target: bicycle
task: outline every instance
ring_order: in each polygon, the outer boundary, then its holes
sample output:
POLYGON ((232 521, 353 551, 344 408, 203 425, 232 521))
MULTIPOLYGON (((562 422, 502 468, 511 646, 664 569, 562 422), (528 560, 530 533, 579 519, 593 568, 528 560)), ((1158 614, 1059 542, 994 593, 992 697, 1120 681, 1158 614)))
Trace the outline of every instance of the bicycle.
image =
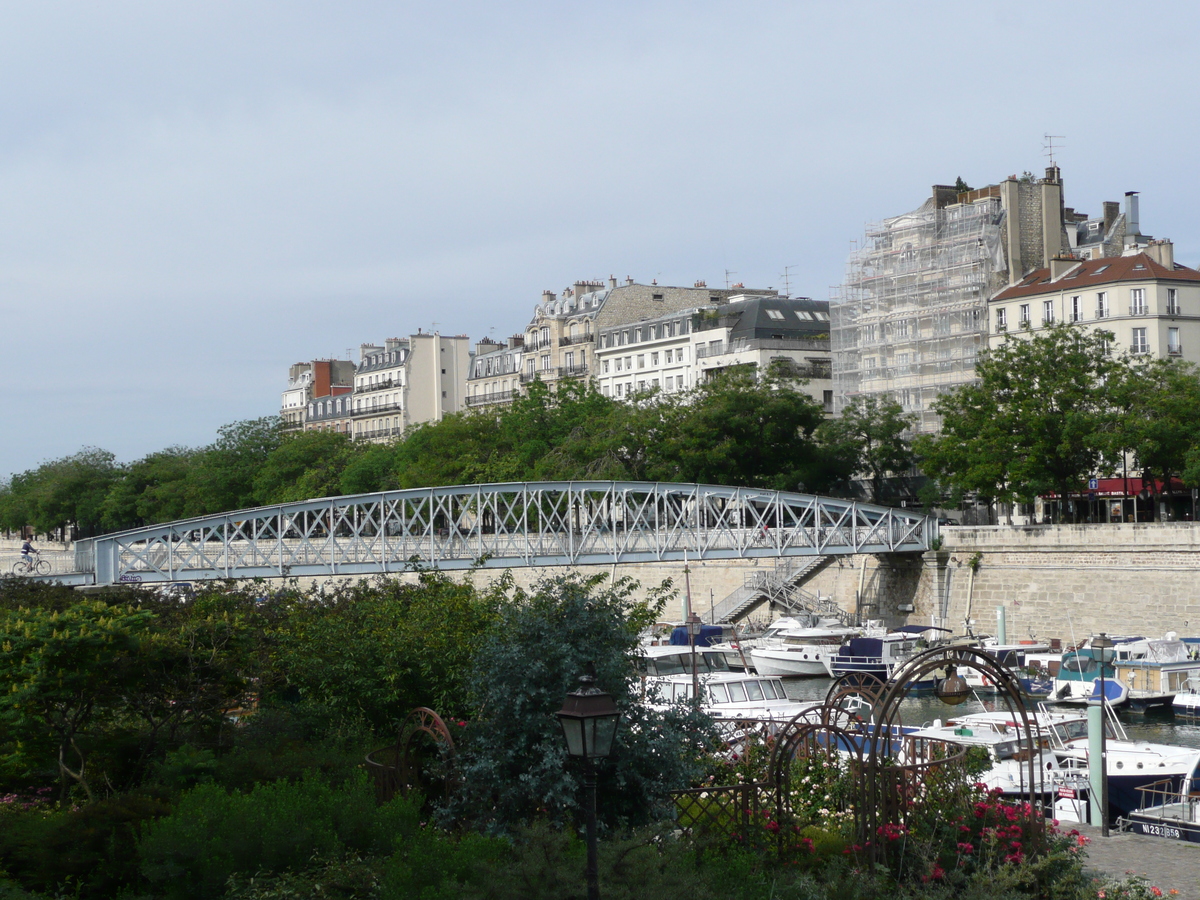
POLYGON ((37 551, 34 551, 34 555, 29 559, 22 558, 13 564, 12 569, 13 574, 18 576, 41 575, 47 575, 51 573, 52 566, 49 562, 41 558, 37 551))

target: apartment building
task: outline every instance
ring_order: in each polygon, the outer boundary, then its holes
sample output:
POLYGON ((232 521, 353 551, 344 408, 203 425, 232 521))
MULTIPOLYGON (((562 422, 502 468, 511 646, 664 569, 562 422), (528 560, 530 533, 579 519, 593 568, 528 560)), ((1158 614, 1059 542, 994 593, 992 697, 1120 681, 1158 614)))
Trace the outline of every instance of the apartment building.
POLYGON ((600 330, 596 353, 596 383, 603 395, 622 398, 651 389, 673 394, 693 387, 733 366, 747 366, 763 371, 776 362, 785 362, 794 375, 808 380, 807 392, 829 409, 832 404, 828 302, 801 298, 787 298, 772 294, 761 296, 741 294, 730 297, 728 301, 712 307, 694 307, 633 324, 610 326, 600 330))
POLYGON ((1097 258, 1115 256, 1144 238, 1138 234, 1136 215, 1122 214, 1116 203, 1104 203, 1104 215, 1095 219, 1064 206, 1061 171, 1052 165, 1040 179, 1026 173, 980 189, 962 191, 936 184, 930 197, 917 209, 868 227, 861 247, 850 255, 844 284, 834 290, 830 313, 835 411, 839 412, 856 395, 890 396, 917 417, 916 433, 937 431, 941 421, 931 407, 939 395, 973 380, 976 356, 989 344, 988 300, 999 291, 1022 282, 1033 270, 1049 267, 1052 260, 1070 252, 1097 258))
POLYGON ((1035 270, 1017 284, 999 292, 989 302, 989 347, 999 346, 1009 333, 1032 334, 1057 322, 1077 323, 1091 330, 1102 330, 1115 334, 1116 346, 1135 356, 1178 357, 1200 364, 1200 271, 1176 264, 1171 241, 1150 241, 1144 246, 1131 242, 1129 255, 1078 260, 1065 256, 1051 261, 1049 266, 1035 270))
POLYGON ((439 420, 447 414, 459 412, 466 408, 466 384, 470 358, 469 339, 464 335, 447 336, 420 332, 407 338, 388 338, 383 345, 364 344, 360 349, 360 361, 354 380, 353 408, 351 413, 353 438, 363 440, 384 441, 396 439, 411 425, 439 420))
POLYGON ((304 429, 310 403, 315 399, 347 394, 352 390, 355 370, 353 362, 349 360, 324 359, 295 363, 289 369, 287 387, 282 393, 280 414, 285 432, 304 429))
POLYGON ((466 385, 466 407, 471 408, 496 405, 508 405, 520 392, 520 383, 525 335, 513 335, 503 344, 490 339, 483 339, 477 343, 466 385))

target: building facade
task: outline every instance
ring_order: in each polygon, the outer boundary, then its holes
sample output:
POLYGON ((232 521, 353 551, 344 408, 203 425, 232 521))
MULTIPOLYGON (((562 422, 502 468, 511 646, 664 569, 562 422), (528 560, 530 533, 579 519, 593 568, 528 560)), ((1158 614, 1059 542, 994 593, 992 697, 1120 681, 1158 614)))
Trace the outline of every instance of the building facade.
POLYGON ((513 335, 504 345, 486 338, 477 343, 466 385, 466 406, 470 409, 486 406, 508 405, 519 394, 525 335, 513 335))
POLYGON ((1119 254, 1138 230, 1112 203, 1105 203, 1104 215, 1097 220, 1065 207, 1060 169, 1051 166, 1040 180, 1028 174, 975 190, 961 191, 942 185, 934 186, 931 197, 915 211, 869 226, 861 248, 850 255, 845 282, 833 293, 831 332, 835 410, 839 413, 854 396, 890 396, 917 417, 916 433, 936 431, 941 423, 931 404, 942 394, 974 380, 975 359, 988 343, 988 300, 1002 288, 1020 283, 1032 270, 1050 266, 1050 261, 1072 251, 1098 257, 1119 254))
POLYGON ((311 400, 349 393, 353 387, 355 368, 353 362, 346 360, 325 359, 293 364, 289 369, 288 386, 282 393, 281 406, 281 417, 285 431, 296 431, 304 428, 311 400))
POLYGON ((1200 271, 1176 264, 1170 241, 1152 241, 1143 248, 1133 244, 1129 255, 1081 260, 1066 258, 1052 260, 1050 266, 1036 270, 1015 285, 999 292, 989 302, 989 347, 1001 344, 1009 334, 1031 334, 1062 321, 1112 333, 1117 347, 1135 356, 1184 359, 1200 364, 1200 271))
POLYGON ((364 344, 360 349, 360 362, 354 377, 352 420, 352 436, 356 439, 380 442, 397 439, 412 425, 439 420, 447 414, 461 411, 466 408, 466 385, 470 355, 469 339, 464 335, 448 336, 419 332, 406 338, 388 338, 383 345, 364 344))

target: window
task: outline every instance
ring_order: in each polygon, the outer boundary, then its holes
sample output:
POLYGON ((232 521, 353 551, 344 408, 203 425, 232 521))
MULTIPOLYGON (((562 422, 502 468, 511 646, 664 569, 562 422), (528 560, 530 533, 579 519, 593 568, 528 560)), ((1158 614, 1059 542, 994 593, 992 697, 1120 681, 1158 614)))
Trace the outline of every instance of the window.
POLYGON ((1107 292, 1097 292, 1097 298, 1096 319, 1108 318, 1110 314, 1107 292))
POLYGON ((573 351, 569 351, 564 354, 564 364, 569 369, 574 367, 575 363, 575 355, 573 351))
POLYGON ((653 293, 652 296, 652 300, 659 301, 663 300, 664 295, 660 293, 653 293))
MULTIPOLYGON (((895 324, 896 334, 897 337, 907 337, 909 334, 909 320, 905 319, 902 319, 895 324)), ((1000 318, 1003 318, 1004 311, 1000 310, 1000 318)), ((998 325, 1001 324, 998 318, 998 325)))
POLYGON ((1178 302, 1178 291, 1174 288, 1167 288, 1167 315, 1180 315, 1180 310, 1178 302))
POLYGON ((1182 351, 1181 347, 1178 327, 1170 327, 1168 330, 1168 355, 1181 355, 1182 351))
POLYGON ((634 330, 634 342, 641 342, 643 339, 643 330, 639 327, 634 330))
POLYGON ((615 360, 615 370, 619 372, 623 370, 623 362, 622 358, 618 357, 615 360))
MULTIPOLYGON (((996 308, 996 331, 1002 331, 1007 329, 1007 312, 1006 308, 996 308)), ((902 322, 901 325, 906 325, 906 322, 902 322)))
POLYGON ((775 309, 766 309, 767 316, 773 319, 780 320, 784 319, 784 315, 782 311, 775 309))
POLYGON ((637 354, 637 368, 641 369, 645 367, 645 354, 637 354))
POLYGON ((685 361, 686 357, 686 351, 684 348, 680 348, 677 352, 677 362, 681 363, 685 361))
POLYGON ((603 364, 603 373, 608 375, 609 371, 609 361, 604 359, 603 364))
POLYGON ((628 370, 632 370, 633 366, 632 365, 632 357, 627 355, 624 359, 625 368, 628 370))
POLYGON ((674 380, 673 376, 667 376, 665 379, 665 391, 671 391, 674 386, 674 380))
POLYGON ((1144 288, 1131 289, 1131 295, 1130 315, 1146 315, 1147 311, 1146 298, 1146 292, 1144 288))
POLYGON ((1136 354, 1144 354, 1148 353, 1147 331, 1146 327, 1132 328, 1131 353, 1136 354))
POLYGON ((527 371, 528 375, 532 376, 535 371, 535 362, 533 358, 527 359, 527 371))
POLYGON ((659 366, 659 353, 654 351, 651 355, 651 366, 659 366))
POLYGON ((1048 325, 1054 323, 1054 304, 1053 300, 1045 300, 1043 303, 1043 314, 1042 319, 1043 325, 1048 325))
POLYGON ((865 359, 865 368, 868 373, 874 373, 876 366, 876 359, 872 357, 865 359))
POLYGON ((1030 322, 1030 308, 1029 304, 1021 304, 1019 307, 1019 320, 1022 327, 1028 326, 1030 322))
POLYGON ((542 371, 549 371, 551 367, 550 362, 551 358, 549 354, 546 354, 541 356, 541 367, 542 371))
POLYGON ((1082 320, 1082 303, 1080 295, 1075 295, 1071 297, 1070 306, 1070 321, 1074 322, 1078 322, 1082 320))
POLYGON ((664 352, 664 362, 669 365, 672 361, 673 351, 669 349, 664 352))

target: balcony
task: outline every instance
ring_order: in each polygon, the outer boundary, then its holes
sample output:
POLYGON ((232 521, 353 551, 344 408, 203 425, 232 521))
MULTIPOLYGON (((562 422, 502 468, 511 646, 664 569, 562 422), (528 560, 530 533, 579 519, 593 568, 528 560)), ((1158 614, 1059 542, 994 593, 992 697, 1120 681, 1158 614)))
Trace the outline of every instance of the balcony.
POLYGON ((1181 309, 1178 304, 1169 304, 1166 309, 1166 315, 1171 316, 1178 316, 1182 315, 1181 309))
POLYGON ((717 343, 706 346, 702 345, 697 345, 695 355, 697 359, 705 358, 722 355, 726 352, 726 345, 723 343, 717 343))
POLYGON ((1145 355, 1149 353, 1148 343, 1135 342, 1130 345, 1130 351, 1131 355, 1145 355))
POLYGON ((525 372, 520 375, 520 383, 523 384, 531 383, 537 379, 539 373, 533 372, 525 372))
POLYGON ((477 407, 509 402, 519 393, 511 390, 482 395, 468 397, 466 401, 468 407, 477 407))
POLYGON ((1181 356, 1183 351, 1181 344, 1172 344, 1168 346, 1167 351, 1169 356, 1181 356))
POLYGON ((1051 315, 1050 317, 1042 317, 1041 323, 1043 327, 1049 326, 1054 324, 1054 319, 1051 315))
POLYGON ((362 394, 400 387, 399 383, 392 380, 388 380, 377 384, 367 385, 363 387, 356 389, 355 393, 362 394))
POLYGON ((560 337, 558 342, 560 347, 594 342, 593 341, 594 336, 590 332, 582 335, 573 335, 560 337))
POLYGON ((1134 304, 1129 307, 1129 316, 1144 316, 1148 315, 1148 307, 1144 304, 1134 304))
POLYGON ((1100 307, 1096 309, 1095 319, 1103 319, 1109 317, 1109 312, 1107 307, 1100 307))
POLYGON ((398 402, 394 403, 385 404, 359 410, 355 410, 352 414, 354 418, 363 418, 391 411, 403 409, 403 404, 398 402))
POLYGON ((585 364, 576 364, 578 365, 559 367, 557 373, 558 377, 579 377, 587 374, 589 367, 585 364))

